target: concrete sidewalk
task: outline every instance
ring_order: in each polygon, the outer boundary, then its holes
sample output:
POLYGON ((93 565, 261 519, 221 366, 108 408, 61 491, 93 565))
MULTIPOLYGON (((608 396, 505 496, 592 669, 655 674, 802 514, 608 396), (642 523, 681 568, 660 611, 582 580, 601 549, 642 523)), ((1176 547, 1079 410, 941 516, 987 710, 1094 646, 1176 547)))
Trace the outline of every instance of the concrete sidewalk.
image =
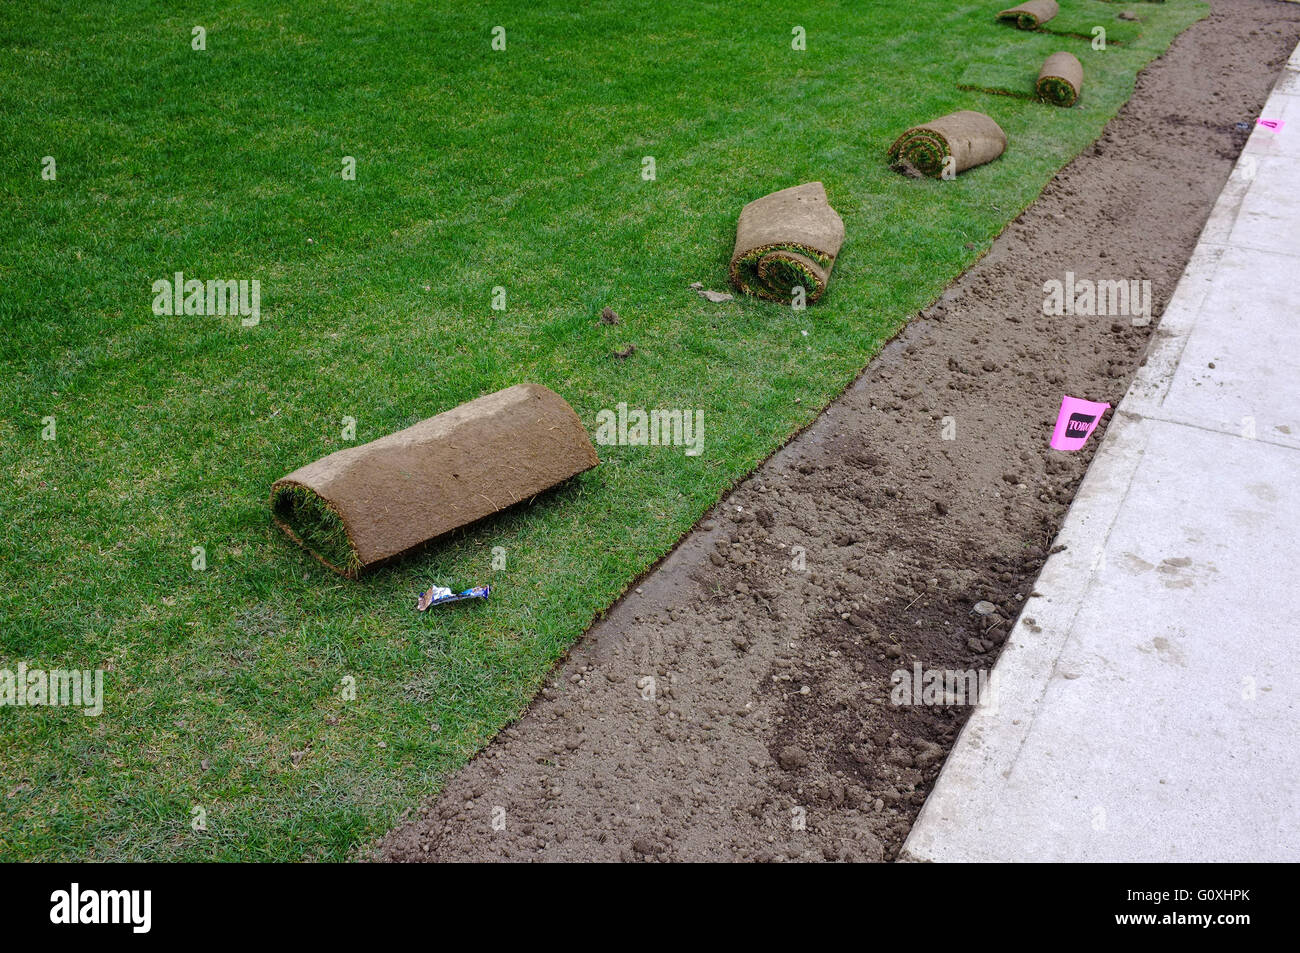
POLYGON ((1300 861, 1300 672, 1300 593, 1292 574, 1300 564, 1300 304, 1295 300, 1300 261, 1300 57, 1298 48, 1260 115, 1285 122, 1279 132, 1256 126, 1154 336, 1149 357, 1118 409, 1056 542, 1066 548, 1050 558, 996 668, 997 702, 972 714, 904 847, 904 859, 942 861, 1300 861))

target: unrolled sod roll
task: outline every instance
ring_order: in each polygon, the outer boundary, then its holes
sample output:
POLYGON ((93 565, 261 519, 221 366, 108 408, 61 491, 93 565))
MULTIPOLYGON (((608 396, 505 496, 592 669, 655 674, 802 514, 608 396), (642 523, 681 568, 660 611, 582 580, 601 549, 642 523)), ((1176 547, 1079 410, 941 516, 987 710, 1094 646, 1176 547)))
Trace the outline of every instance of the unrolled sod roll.
POLYGON ((1056 0, 1029 0, 1029 1, 1000 12, 997 18, 1007 20, 1014 20, 1016 25, 1019 29, 1030 30, 1036 29, 1056 16, 1059 11, 1059 6, 1056 0))
POLYGON ((1045 102, 1062 107, 1072 107, 1078 100, 1082 88, 1083 72, 1080 61, 1069 52, 1057 52, 1048 57, 1040 71, 1036 86, 1037 97, 1045 102))
POLYGON ((811 182, 772 193, 747 204, 740 213, 735 244, 729 270, 732 283, 741 292, 767 300, 791 303, 796 285, 804 287, 805 301, 814 302, 824 294, 834 262, 846 236, 843 221, 830 205, 822 182, 811 182))
POLYGON ((908 129, 891 146, 888 153, 891 166, 899 171, 908 172, 914 171, 930 177, 940 177, 944 170, 945 159, 950 156, 954 159, 954 172, 958 173, 997 158, 1005 151, 1007 140, 1005 133, 992 118, 979 112, 963 110, 949 114, 931 122, 908 129))

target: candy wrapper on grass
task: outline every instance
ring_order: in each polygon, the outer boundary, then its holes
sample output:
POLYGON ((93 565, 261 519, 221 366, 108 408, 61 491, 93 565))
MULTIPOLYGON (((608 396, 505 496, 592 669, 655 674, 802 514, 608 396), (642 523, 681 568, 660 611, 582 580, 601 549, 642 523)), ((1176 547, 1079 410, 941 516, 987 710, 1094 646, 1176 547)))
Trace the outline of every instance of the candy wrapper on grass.
POLYGON ((456 594, 449 588, 435 585, 426 591, 420 593, 417 600, 417 610, 423 612, 432 606, 472 599, 486 599, 490 593, 490 586, 479 586, 470 588, 456 594))

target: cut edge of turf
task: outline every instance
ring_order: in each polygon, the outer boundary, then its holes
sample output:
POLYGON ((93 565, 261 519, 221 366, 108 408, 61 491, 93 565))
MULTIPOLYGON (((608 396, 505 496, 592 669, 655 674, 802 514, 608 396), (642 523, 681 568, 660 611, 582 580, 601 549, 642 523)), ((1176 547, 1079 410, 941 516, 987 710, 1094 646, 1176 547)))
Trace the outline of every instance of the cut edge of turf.
POLYGON ((271 505, 274 521, 286 535, 329 569, 348 578, 357 578, 363 566, 342 516, 332 503, 307 486, 292 482, 278 482, 271 490, 271 505))

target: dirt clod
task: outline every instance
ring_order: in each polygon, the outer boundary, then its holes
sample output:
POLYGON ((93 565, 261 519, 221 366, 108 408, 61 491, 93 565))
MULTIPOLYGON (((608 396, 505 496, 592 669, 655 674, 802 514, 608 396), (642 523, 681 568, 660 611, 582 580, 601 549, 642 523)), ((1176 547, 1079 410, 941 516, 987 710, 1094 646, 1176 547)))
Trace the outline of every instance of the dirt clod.
POLYGON ((782 748, 776 759, 783 771, 794 771, 807 765, 809 760, 806 752, 796 746, 790 745, 782 748))

